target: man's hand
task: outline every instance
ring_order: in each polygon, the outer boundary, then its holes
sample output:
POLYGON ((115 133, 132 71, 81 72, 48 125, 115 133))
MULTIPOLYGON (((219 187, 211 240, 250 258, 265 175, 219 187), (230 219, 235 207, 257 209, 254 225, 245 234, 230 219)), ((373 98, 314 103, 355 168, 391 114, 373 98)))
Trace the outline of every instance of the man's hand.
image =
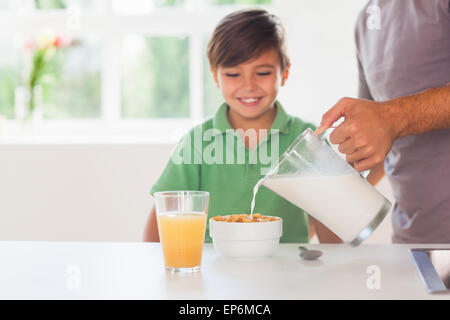
POLYGON ((332 133, 329 138, 331 143, 339 145, 338 149, 342 153, 346 154, 346 160, 353 165, 355 169, 359 172, 369 169, 383 162, 386 155, 389 152, 396 137, 395 128, 395 118, 389 111, 389 105, 385 103, 380 103, 362 99, 342 98, 339 102, 323 115, 321 123, 315 133, 320 134, 330 127, 336 121, 342 117, 346 118, 332 133))
POLYGON ((320 134, 330 127, 334 122, 344 116, 345 121, 334 130, 330 137, 330 143, 339 144, 339 150, 347 155, 347 161, 353 164, 357 171, 363 171, 369 169, 382 162, 389 151, 395 139, 411 135, 420 134, 434 130, 450 129, 450 83, 442 87, 432 88, 410 96, 400 97, 384 102, 375 102, 367 100, 348 98, 343 98, 323 116, 321 124, 315 133, 320 134))

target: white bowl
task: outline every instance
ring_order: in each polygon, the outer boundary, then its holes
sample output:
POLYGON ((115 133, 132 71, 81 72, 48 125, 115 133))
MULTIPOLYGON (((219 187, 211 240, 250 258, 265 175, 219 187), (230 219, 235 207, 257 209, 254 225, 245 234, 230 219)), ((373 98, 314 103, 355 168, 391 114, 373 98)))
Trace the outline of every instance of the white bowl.
POLYGON ((267 257, 271 255, 277 248, 279 244, 279 240, 282 234, 282 218, 274 221, 266 222, 243 223, 237 222, 230 222, 216 221, 212 219, 209 220, 209 232, 216 250, 223 255, 230 258, 239 259, 251 259, 267 257))

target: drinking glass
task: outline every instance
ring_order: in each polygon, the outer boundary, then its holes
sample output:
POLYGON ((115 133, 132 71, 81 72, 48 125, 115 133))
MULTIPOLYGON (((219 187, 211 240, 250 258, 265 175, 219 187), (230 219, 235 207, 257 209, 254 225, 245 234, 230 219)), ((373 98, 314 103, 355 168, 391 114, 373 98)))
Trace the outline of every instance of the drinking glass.
POLYGON ((166 269, 172 272, 190 273, 200 271, 200 267, 206 226, 209 198, 209 193, 204 191, 167 191, 154 193, 159 235, 163 250, 165 265, 166 269))

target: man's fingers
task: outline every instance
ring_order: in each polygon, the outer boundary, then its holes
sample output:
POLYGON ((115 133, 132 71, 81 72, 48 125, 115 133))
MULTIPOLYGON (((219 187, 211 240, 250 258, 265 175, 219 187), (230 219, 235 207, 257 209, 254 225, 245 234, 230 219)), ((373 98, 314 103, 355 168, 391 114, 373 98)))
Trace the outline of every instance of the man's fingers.
POLYGON ((371 169, 376 165, 378 164, 375 160, 375 158, 373 157, 369 157, 356 162, 353 165, 355 170, 359 172, 360 172, 371 169))
MULTIPOLYGON (((353 143, 354 143, 353 138, 352 141, 346 141, 351 138, 354 133, 354 129, 352 124, 351 124, 348 119, 336 127, 330 135, 329 139, 332 144, 341 144, 347 142, 348 144, 353 143)), ((350 152, 346 152, 344 153, 348 153, 350 152)), ((350 151, 353 152, 354 150, 350 151)))
POLYGON ((340 152, 344 154, 350 154, 354 153, 357 149, 355 146, 352 138, 348 138, 348 139, 341 143, 338 148, 339 152, 340 152))
POLYGON ((361 149, 356 150, 353 154, 347 154, 346 159, 348 163, 352 164, 355 170, 359 172, 364 171, 370 169, 384 161, 384 157, 382 157, 380 153, 375 152, 375 148, 371 147, 372 146, 368 146, 361 149))
POLYGON ((317 135, 320 135, 329 128, 325 127, 327 126, 319 126, 315 131, 314 133, 317 135))
POLYGON ((319 135, 321 134, 330 127, 331 127, 333 123, 340 119, 341 117, 345 116, 345 111, 352 99, 348 98, 342 98, 330 109, 323 115, 319 128, 314 132, 319 135))
MULTIPOLYGON (((349 158, 347 155, 347 161, 356 171, 360 172, 373 168, 375 164, 375 160, 373 156, 365 158, 355 157, 356 158, 360 158, 360 160, 351 162, 350 163, 349 158)), ((350 160, 352 159, 350 156, 350 160)))
POLYGON ((350 163, 355 163, 355 164, 359 161, 372 157, 375 153, 375 149, 369 146, 367 146, 362 148, 358 149, 352 153, 346 155, 346 161, 350 163))

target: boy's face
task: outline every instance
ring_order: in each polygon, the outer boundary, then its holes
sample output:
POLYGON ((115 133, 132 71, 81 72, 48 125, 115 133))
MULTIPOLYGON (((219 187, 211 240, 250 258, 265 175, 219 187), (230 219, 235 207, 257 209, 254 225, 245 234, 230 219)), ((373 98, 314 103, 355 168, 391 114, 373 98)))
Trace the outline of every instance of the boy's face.
POLYGON ((271 109, 276 99, 279 88, 284 85, 289 73, 289 65, 285 70, 281 70, 280 59, 277 51, 273 49, 264 52, 258 57, 250 61, 238 65, 234 67, 223 67, 219 66, 216 70, 211 70, 215 81, 218 87, 222 92, 224 98, 230 108, 230 112, 247 120, 256 119, 260 117, 266 112, 271 109))

